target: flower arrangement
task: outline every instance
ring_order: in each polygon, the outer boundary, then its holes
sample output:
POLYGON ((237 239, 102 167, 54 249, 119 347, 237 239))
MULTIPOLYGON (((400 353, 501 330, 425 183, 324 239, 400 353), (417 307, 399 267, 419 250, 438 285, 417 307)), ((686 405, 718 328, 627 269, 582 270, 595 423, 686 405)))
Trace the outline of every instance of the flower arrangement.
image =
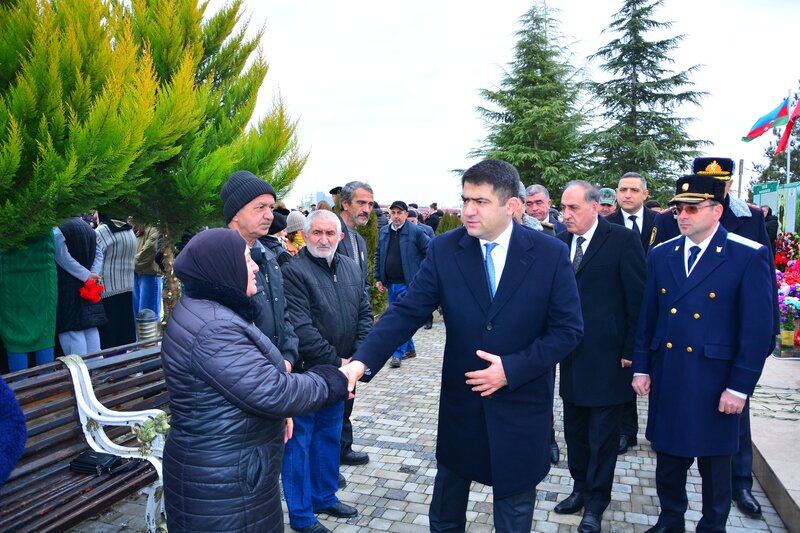
POLYGON ((775 255, 775 265, 778 270, 785 271, 790 261, 800 259, 800 237, 795 233, 788 232, 786 233, 779 233, 776 240, 775 255))
POLYGON ((798 329, 798 321, 800 318, 800 262, 796 260, 789 260, 786 264, 784 272, 776 271, 778 289, 779 311, 781 326, 781 330, 793 332, 798 329))

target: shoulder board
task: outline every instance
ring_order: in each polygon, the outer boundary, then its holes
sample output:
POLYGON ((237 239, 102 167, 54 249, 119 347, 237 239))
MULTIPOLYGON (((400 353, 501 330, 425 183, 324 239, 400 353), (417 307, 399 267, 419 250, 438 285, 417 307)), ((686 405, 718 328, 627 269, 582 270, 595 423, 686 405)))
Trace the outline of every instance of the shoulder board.
MULTIPOLYGON (((653 249, 659 248, 660 247, 666 244, 671 243, 682 237, 682 235, 678 235, 666 241, 660 243, 653 247, 653 249)), ((655 232, 655 227, 654 230, 655 232)))
POLYGON ((548 221, 550 220, 539 221, 544 227, 550 227, 550 228, 554 227, 554 224, 550 222, 548 221))
POLYGON ((727 238, 732 241, 742 244, 754 249, 758 249, 764 246, 757 242, 734 233, 728 232, 727 238))

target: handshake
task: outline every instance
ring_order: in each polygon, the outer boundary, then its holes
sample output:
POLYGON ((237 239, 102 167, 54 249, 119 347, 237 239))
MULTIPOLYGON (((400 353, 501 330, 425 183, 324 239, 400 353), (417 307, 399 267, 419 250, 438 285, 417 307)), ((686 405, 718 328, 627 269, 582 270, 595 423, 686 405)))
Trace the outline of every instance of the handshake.
POLYGON ((348 385, 349 399, 354 397, 353 391, 354 391, 356 382, 365 374, 366 367, 361 361, 353 361, 350 359, 342 359, 342 365, 339 369, 346 377, 348 381, 348 385))

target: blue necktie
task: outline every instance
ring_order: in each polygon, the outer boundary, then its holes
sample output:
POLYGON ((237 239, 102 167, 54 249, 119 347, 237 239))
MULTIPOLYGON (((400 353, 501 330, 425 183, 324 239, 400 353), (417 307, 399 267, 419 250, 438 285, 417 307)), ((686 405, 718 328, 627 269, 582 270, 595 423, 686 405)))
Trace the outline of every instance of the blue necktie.
POLYGON ((688 265, 687 272, 690 273, 700 251, 700 246, 693 246, 688 250, 690 250, 690 254, 688 258, 688 265))
POLYGON ((499 244, 492 242, 484 244, 486 249, 485 258, 485 264, 488 280, 490 291, 493 297, 495 296, 496 290, 495 271, 494 264, 491 254, 492 250, 499 244))

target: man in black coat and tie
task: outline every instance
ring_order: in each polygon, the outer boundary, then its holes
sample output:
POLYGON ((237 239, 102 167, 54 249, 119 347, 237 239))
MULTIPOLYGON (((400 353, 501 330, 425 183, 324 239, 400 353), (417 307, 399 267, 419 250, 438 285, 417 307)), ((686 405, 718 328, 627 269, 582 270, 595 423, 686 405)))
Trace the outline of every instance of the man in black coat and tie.
MULTIPOLYGON (((611 223, 625 226, 638 234, 644 253, 648 249, 656 222, 657 213, 643 205, 649 194, 646 179, 637 172, 627 172, 620 178, 616 192, 618 204, 620 208, 605 218, 611 223)), ((638 423, 637 401, 635 395, 626 405, 623 413, 621 434, 619 439, 618 454, 624 454, 629 448, 637 445, 638 423)))
POLYGON ((579 180, 568 183, 562 195, 563 220, 568 230, 556 236, 569 246, 580 299, 580 303, 584 324, 584 336, 580 344, 561 362, 560 393, 564 403, 564 429, 568 452, 568 465, 574 483, 572 494, 554 508, 557 514, 572 514, 585 507, 583 518, 578 528, 579 533, 600 533, 603 513, 610 502, 623 410, 634 395, 629 385, 632 375, 630 370, 636 329, 645 282, 645 256, 636 233, 619 225, 612 224, 598 215, 600 195, 598 189, 587 182, 579 180))

